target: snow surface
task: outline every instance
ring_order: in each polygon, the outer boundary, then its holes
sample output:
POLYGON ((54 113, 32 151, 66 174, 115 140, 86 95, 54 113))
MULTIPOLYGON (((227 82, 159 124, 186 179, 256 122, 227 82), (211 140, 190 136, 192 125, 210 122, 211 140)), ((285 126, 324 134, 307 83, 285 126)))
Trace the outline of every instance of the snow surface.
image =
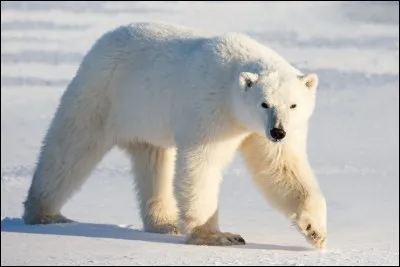
POLYGON ((398 1, 382 2, 165 2, 2 2, 1 10, 1 265, 303 265, 399 265, 399 10, 398 1), (80 223, 62 225, 26 226, 21 222, 22 206, 32 175, 42 139, 57 106, 60 96, 77 69, 83 55, 103 32, 119 25, 137 21, 157 21, 170 22, 217 32, 236 31, 248 34, 276 50, 298 67, 307 72, 316 72, 320 78, 317 107, 311 121, 309 141, 309 155, 328 203, 328 247, 325 253, 314 250, 283 216, 272 209, 263 199, 252 183, 249 174, 239 156, 227 167, 220 200, 221 211, 220 223, 223 230, 241 234, 247 241, 246 246, 224 247, 203 247, 184 245, 184 237, 144 233, 138 214, 138 208, 133 192, 128 160, 121 151, 113 150, 93 172, 81 191, 65 206, 63 213, 80 223))

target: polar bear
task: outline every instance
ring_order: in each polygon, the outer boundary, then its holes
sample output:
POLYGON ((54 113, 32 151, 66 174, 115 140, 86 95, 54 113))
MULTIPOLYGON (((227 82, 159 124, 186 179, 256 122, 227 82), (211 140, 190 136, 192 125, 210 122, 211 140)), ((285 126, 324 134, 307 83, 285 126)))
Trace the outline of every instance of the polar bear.
POLYGON ((215 35, 180 26, 158 23, 137 23, 119 27, 104 34, 85 56, 75 76, 60 99, 60 103, 44 139, 27 198, 24 203, 24 223, 29 224, 65 223, 73 221, 60 214, 62 207, 83 184, 93 169, 111 148, 118 147, 125 151, 131 160, 141 217, 145 231, 159 233, 181 233, 187 236, 187 244, 226 246, 246 243, 240 235, 224 232, 218 227, 218 195, 223 171, 238 150, 242 154, 256 184, 266 198, 278 211, 282 212, 315 247, 321 248, 326 245, 326 202, 307 159, 306 145, 308 121, 314 110, 318 78, 316 74, 304 74, 271 49, 244 35, 235 33, 215 35))

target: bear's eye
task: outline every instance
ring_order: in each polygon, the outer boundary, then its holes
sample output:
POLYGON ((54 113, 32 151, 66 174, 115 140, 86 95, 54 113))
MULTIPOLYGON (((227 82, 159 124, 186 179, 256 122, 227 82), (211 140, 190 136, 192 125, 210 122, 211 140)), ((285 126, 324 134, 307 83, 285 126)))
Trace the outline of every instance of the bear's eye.
POLYGON ((261 104, 262 108, 267 109, 269 108, 269 105, 266 103, 264 102, 261 104))
POLYGON ((292 109, 296 108, 297 105, 295 104, 293 104, 289 107, 292 109))
POLYGON ((248 87, 248 88, 252 86, 253 85, 253 81, 249 80, 251 79, 246 79, 246 87, 248 87))

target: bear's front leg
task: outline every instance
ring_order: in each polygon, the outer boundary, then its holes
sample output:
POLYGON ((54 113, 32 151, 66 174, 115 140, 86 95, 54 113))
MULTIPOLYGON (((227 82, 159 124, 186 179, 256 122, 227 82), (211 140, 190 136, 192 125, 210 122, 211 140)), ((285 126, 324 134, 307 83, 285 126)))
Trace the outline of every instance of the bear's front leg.
POLYGON ((241 145, 240 149, 247 166, 251 172, 253 180, 269 202, 273 206, 286 215, 297 228, 306 238, 312 245, 318 248, 324 248, 327 244, 327 211, 326 202, 317 180, 309 163, 304 148, 300 150, 298 145, 301 141, 295 140, 295 146, 287 141, 285 145, 278 146, 273 144, 264 137, 256 134, 248 136, 241 145))
POLYGON ((180 231, 188 236, 187 244, 218 246, 228 246, 245 244, 245 240, 239 235, 220 231, 218 224, 218 197, 220 184, 222 180, 222 170, 231 159, 235 149, 224 148, 215 144, 211 146, 202 146, 180 149, 178 150, 175 185, 175 191, 180 213, 180 231))

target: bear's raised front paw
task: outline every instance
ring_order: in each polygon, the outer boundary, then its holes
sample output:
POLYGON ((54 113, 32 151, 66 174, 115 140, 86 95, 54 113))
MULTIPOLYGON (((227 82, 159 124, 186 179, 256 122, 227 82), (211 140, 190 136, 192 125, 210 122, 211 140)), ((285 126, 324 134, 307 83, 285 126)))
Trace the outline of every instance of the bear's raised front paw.
POLYGON ((227 232, 213 232, 215 233, 199 234, 192 234, 188 239, 186 243, 189 244, 193 245, 214 246, 225 246, 240 245, 244 245, 245 241, 240 235, 234 234, 227 232))
POLYGON ((309 242, 314 246, 320 249, 324 249, 326 246, 327 242, 326 238, 326 234, 320 232, 316 229, 315 229, 311 223, 305 223, 307 224, 302 224, 298 225, 299 230, 306 238, 308 242, 309 242))

